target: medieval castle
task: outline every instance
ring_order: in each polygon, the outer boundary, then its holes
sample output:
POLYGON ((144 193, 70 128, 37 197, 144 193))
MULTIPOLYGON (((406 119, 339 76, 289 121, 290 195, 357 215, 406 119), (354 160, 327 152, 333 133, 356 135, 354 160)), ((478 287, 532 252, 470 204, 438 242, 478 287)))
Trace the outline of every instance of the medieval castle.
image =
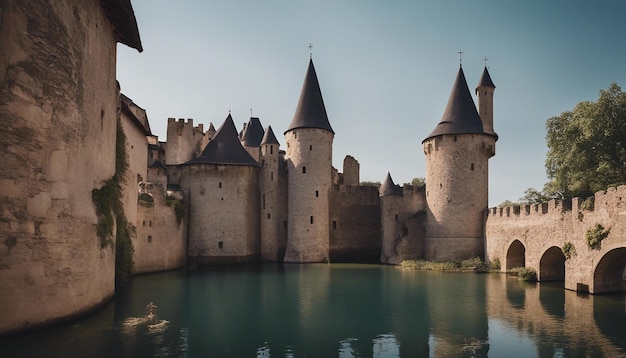
POLYGON ((377 262, 396 264, 408 259, 454 260, 477 257, 500 262, 502 271, 522 265, 536 270, 539 281, 562 280, 566 289, 596 293, 626 290, 626 186, 609 189, 590 198, 488 210, 488 159, 494 155, 497 136, 493 128, 493 97, 495 88, 486 67, 475 90, 478 100, 477 108, 460 67, 441 120, 422 142, 426 163, 426 186, 395 185, 389 173, 380 187, 360 186, 358 161, 346 155, 341 173, 331 166, 334 131, 328 118, 312 60, 309 64, 293 120, 284 133, 286 148, 280 148, 274 130, 252 117, 240 133, 229 115, 219 129, 194 126, 193 121, 168 119, 167 142, 160 142, 151 132, 146 111, 122 94, 116 79, 116 44, 143 50, 130 0, 32 1, 5 0, 0 8, 0 117, 2 121, 0 140, 0 288, 0 334, 45 326, 85 314, 106 304, 114 294, 120 237, 128 236, 133 273, 152 272, 194 265, 264 261, 295 262, 377 262), (584 235, 599 225, 607 229, 599 246, 589 247, 584 235), (104 211, 96 193, 120 203, 104 211))
POLYGON ((312 59, 308 67, 297 107, 292 122, 285 132, 286 148, 282 150, 271 126, 264 129, 259 118, 252 117, 239 133, 230 114, 216 132, 212 124, 205 132, 202 125, 194 127, 192 120, 168 119, 167 140, 156 148, 164 152, 164 164, 156 154, 149 164, 151 168, 164 168, 167 172, 167 188, 181 191, 187 208, 187 260, 193 264, 262 261, 308 262, 360 261, 394 263, 407 259, 457 260, 484 256, 484 216, 488 193, 488 159, 494 155, 497 136, 493 130, 493 95, 495 87, 486 67, 477 88, 480 114, 476 109, 461 67, 441 121, 422 143, 427 160, 427 188, 397 187, 388 174, 379 190, 359 185, 359 163, 348 155, 344 161, 343 173, 338 173, 331 163, 334 132, 328 118, 312 59))

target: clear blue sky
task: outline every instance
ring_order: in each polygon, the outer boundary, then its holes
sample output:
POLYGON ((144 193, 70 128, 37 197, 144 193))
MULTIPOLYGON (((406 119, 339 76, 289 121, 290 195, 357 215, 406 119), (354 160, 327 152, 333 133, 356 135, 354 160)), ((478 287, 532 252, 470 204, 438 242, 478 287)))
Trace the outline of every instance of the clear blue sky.
POLYGON ((240 126, 250 118, 250 107, 264 126, 271 125, 284 147, 282 134, 292 119, 309 59, 309 43, 313 44, 313 57, 330 122, 336 132, 333 150, 333 165, 341 171, 343 157, 349 153, 361 163, 361 181, 382 181, 389 170, 396 183, 410 182, 413 177, 425 177, 425 163, 421 143, 441 119, 459 64, 458 50, 463 50, 463 67, 470 89, 475 88, 487 57, 489 70, 496 87, 494 102, 494 127, 499 136, 496 155, 490 161, 490 206, 495 206, 506 199, 517 200, 528 187, 542 188, 547 179, 545 173, 545 121, 585 100, 596 100, 601 89, 606 89, 613 82, 626 87, 626 1, 465 1, 314 0, 309 1, 243 0, 194 1, 132 0, 144 49, 143 54, 118 44, 118 78, 123 92, 147 111, 153 133, 165 141, 167 117, 193 118, 195 123, 221 125, 230 107, 236 124, 240 126))

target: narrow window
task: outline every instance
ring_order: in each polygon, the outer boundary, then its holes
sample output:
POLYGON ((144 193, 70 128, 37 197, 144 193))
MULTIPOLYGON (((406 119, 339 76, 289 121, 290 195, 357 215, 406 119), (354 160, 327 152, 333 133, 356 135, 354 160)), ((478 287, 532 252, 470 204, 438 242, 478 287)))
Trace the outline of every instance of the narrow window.
POLYGON ((263 209, 265 209, 266 203, 265 193, 264 195, 263 193, 262 200, 262 205, 263 209))
POLYGON ((144 219, 142 226, 145 226, 146 222, 144 219))
POLYGON ((471 163, 471 169, 473 172, 474 168, 474 163, 471 163))
POLYGON ((219 249, 223 249, 223 241, 219 241, 218 243, 218 247, 219 249))
POLYGON ((285 219, 283 222, 284 229, 286 230, 288 226, 287 227, 287 222, 285 219))
POLYGON ((335 229, 337 228, 337 222, 335 221, 333 221, 333 226, 332 224, 334 230, 335 229))
POLYGON ((147 237, 148 243, 151 243, 152 241, 152 236, 150 235, 147 237))
POLYGON ((271 180, 272 182, 274 177, 273 174, 273 170, 271 173, 271 180))
POLYGON ((319 191, 316 190, 315 194, 317 198, 318 196, 319 198, 319 191))
POLYGON ((302 169, 302 173, 305 174, 306 174, 306 167, 303 166, 302 169))
POLYGON ((152 227, 152 221, 149 221, 149 226, 152 227))
POLYGON ((218 187, 221 188, 222 188, 222 182, 219 182, 218 187))
POLYGON ((398 215, 396 214, 395 216, 395 220, 398 221, 398 215))
POLYGON ((310 151, 312 151, 312 145, 310 145, 310 151))
POLYGON ((314 221, 313 216, 310 216, 310 222, 312 225, 314 221))
POLYGON ((273 154, 273 145, 270 145, 270 154, 273 154))
POLYGON ((268 220, 271 219, 271 214, 269 213, 268 212, 267 217, 268 220))

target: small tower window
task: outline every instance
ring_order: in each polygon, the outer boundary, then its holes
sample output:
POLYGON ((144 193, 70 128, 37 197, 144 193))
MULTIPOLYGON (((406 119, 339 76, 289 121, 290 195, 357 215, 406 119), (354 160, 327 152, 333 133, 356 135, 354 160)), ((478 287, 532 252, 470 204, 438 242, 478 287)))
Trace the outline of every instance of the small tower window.
POLYGON ((398 221, 399 218, 397 214, 395 216, 395 221, 398 221))
POLYGON ((302 173, 305 174, 306 174, 306 167, 303 166, 302 169, 302 173))
POLYGON ((223 249, 223 241, 219 241, 218 243, 218 247, 219 249, 223 249))
POLYGON ((334 228, 332 229, 336 229, 337 227, 337 221, 333 221, 332 227, 334 228))
POLYGON ((273 145, 270 145, 270 154, 273 154, 273 145))
POLYGON ((288 220, 284 220, 283 222, 283 226, 285 230, 288 228, 287 221, 288 220))
POLYGON ((262 199, 262 205, 263 209, 265 209, 266 203, 265 194, 263 194, 262 199))
POLYGON ((310 145, 310 151, 312 151, 312 147, 314 146, 310 145))
POLYGON ((471 163, 471 169, 473 172, 474 168, 474 163, 471 163))
POLYGON ((314 220, 313 216, 310 216, 310 224, 313 224, 314 220))
POLYGON ((148 243, 151 243, 152 241, 152 236, 150 235, 147 237, 148 243))
POLYGON ((273 174, 273 170, 271 173, 271 180, 272 182, 274 177, 273 174))
POLYGON ((218 187, 221 188, 222 188, 222 182, 219 182, 218 187))
POLYGON ((270 220, 271 218, 271 213, 268 213, 267 215, 267 219, 270 220))
POLYGON ((316 190, 315 192, 315 196, 318 197, 319 197, 319 191, 316 190))

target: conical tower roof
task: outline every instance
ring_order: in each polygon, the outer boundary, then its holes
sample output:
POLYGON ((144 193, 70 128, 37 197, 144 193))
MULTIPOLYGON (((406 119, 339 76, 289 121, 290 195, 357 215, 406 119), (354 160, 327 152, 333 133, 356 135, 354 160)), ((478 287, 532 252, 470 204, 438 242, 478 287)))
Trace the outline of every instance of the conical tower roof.
POLYGON ((496 87, 493 82, 488 71, 487 67, 485 67, 482 74, 478 84, 477 87, 476 92, 478 89, 478 87, 490 87, 495 89, 496 87))
POLYGON ((235 165, 258 166, 257 162, 242 146, 238 139, 238 133, 230 113, 225 121, 215 134, 212 140, 209 142, 200 156, 183 164, 224 164, 235 165))
POLYGON ((265 130, 265 133, 261 142, 261 145, 268 144, 274 144, 279 145, 279 143, 273 131, 271 126, 268 126, 267 130, 265 130))
POLYGON ((264 130, 262 126, 258 117, 251 117, 248 123, 245 128, 241 141, 243 146, 250 147, 256 147, 260 146, 262 140, 264 135, 264 130))
POLYGON ((318 128, 327 130, 334 133, 328 119, 315 69, 311 58, 308 68, 296 110, 290 126, 285 133, 297 128, 318 128))
POLYGON ((433 137, 448 134, 465 134, 484 133, 481 119, 476 108, 465 78, 462 68, 460 67, 445 110, 441 120, 430 135, 423 140, 425 141, 433 137))
POLYGON ((388 172, 386 177, 379 189, 379 197, 390 195, 401 195, 401 190, 399 186, 394 183, 391 177, 389 172, 388 172))

